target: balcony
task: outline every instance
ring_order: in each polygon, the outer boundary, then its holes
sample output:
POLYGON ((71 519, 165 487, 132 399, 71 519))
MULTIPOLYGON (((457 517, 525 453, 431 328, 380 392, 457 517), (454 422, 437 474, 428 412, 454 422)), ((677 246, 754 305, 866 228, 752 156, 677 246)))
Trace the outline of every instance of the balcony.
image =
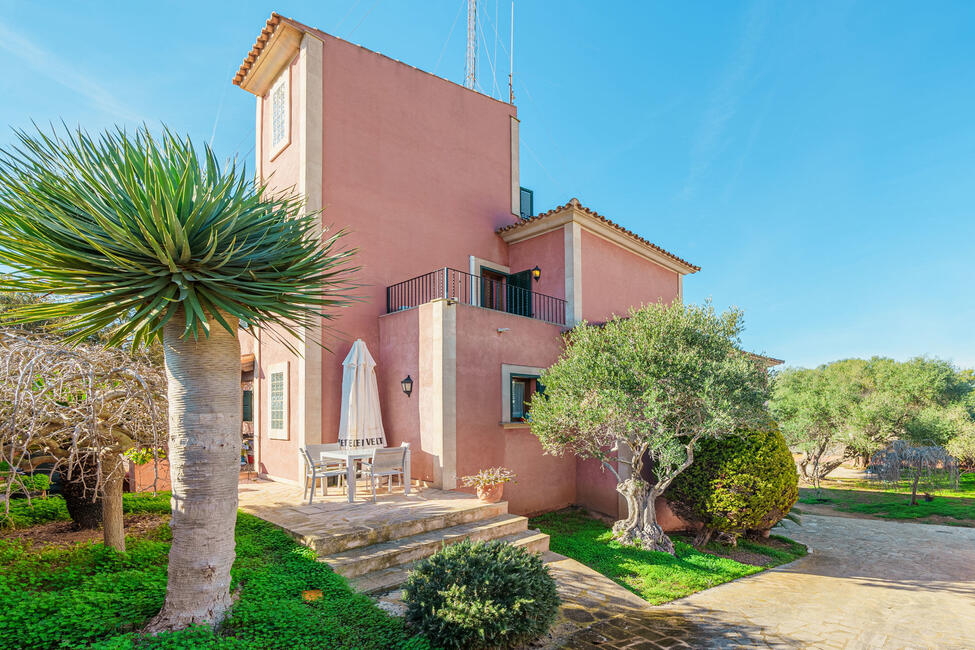
POLYGON ((386 288, 387 314, 413 308, 435 299, 449 299, 462 303, 528 317, 564 326, 566 322, 566 300, 535 292, 506 282, 483 277, 445 267, 390 286, 386 288))

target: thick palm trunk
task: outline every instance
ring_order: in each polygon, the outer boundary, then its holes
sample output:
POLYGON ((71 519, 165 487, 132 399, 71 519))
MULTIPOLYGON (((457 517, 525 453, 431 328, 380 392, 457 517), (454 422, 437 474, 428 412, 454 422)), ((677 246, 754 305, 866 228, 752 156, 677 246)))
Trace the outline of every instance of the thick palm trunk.
MULTIPOLYGON (((169 418, 169 458, 172 483, 172 545, 169 559, 167 592, 164 606, 146 629, 151 632, 184 628, 192 624, 220 624, 231 604, 230 571, 235 555, 234 531, 238 500, 239 457, 241 444, 240 348, 238 339, 214 322, 208 338, 182 340, 184 318, 178 314, 164 328, 165 361, 168 379, 169 418)), ((226 318, 235 327, 236 319, 226 318)))
POLYGON ((615 523, 613 527, 614 536, 623 544, 635 545, 650 550, 661 551, 674 554, 675 550, 673 544, 656 520, 655 500, 663 491, 650 487, 642 478, 632 477, 618 483, 617 490, 627 502, 627 518, 615 523))
POLYGON ((125 552, 122 492, 125 470, 120 456, 112 455, 103 459, 103 466, 105 470, 105 476, 103 480, 102 509, 103 536, 104 544, 120 552, 125 552))

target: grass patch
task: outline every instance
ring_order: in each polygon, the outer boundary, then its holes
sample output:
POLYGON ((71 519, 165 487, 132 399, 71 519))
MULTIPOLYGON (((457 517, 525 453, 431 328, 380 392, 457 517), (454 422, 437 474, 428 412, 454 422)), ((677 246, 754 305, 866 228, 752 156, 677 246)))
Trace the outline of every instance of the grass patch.
MULTIPOLYGON (((767 556, 772 560, 764 566, 754 566, 698 550, 679 536, 672 536, 676 550, 676 556, 624 546, 613 540, 609 525, 575 510, 567 510, 540 516, 531 520, 531 525, 550 535, 550 547, 552 551, 572 558, 608 577, 653 604, 663 603, 793 560, 806 554, 805 546, 782 537, 775 537, 776 543, 764 544, 747 540, 740 541, 738 548, 767 556)), ((726 552, 731 548, 713 544, 708 549, 717 552, 726 552)))
MULTIPOLYGON (((29 500, 25 498, 13 499, 9 501, 9 508, 0 505, 0 528, 24 528, 54 521, 64 521, 70 519, 64 499, 58 495, 45 498, 33 498, 29 500)), ((155 496, 150 493, 123 493, 123 513, 128 514, 146 513, 157 514, 170 514, 170 492, 162 492, 155 496)))
POLYGON ((965 474, 960 477, 958 489, 933 492, 933 501, 925 501, 919 496, 918 505, 910 506, 910 487, 907 483, 891 488, 878 483, 860 480, 834 480, 824 481, 824 487, 818 491, 812 488, 800 488, 799 503, 804 504, 825 504, 843 512, 866 514, 888 519, 911 520, 920 523, 954 523, 958 525, 975 526, 975 474, 965 474), (953 521, 944 522, 945 518, 953 521))
MULTIPOLYGON (((166 524, 139 538, 127 537, 127 553, 121 554, 93 542, 64 547, 33 548, 23 541, 0 539, 0 647, 35 648, 95 648, 118 650, 133 648, 284 648, 307 647, 350 648, 428 648, 428 643, 407 633, 401 621, 380 611, 368 597, 353 592, 346 581, 316 560, 314 551, 298 545, 282 531, 251 515, 239 512, 236 529, 237 557, 233 567, 233 589, 239 589, 239 598, 220 633, 201 627, 144 639, 136 633, 162 606, 166 585, 166 568, 171 536, 166 524), (325 597, 310 604, 300 598, 304 589, 321 589, 325 597)), ((169 493, 158 495, 126 495, 126 512, 169 513, 169 493)), ((36 511, 19 514, 30 518, 59 517, 56 501, 61 497, 34 500, 36 511)))

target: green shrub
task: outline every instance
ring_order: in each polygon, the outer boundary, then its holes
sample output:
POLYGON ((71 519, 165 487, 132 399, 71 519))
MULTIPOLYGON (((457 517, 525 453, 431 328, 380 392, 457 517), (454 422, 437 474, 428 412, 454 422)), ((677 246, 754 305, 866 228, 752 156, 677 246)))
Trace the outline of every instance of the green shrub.
POLYGON ((7 483, 12 481, 11 490, 11 495, 42 492, 48 490, 51 484, 50 477, 46 474, 41 473, 31 474, 17 474, 11 478, 9 471, 5 473, 0 473, 0 493, 6 493, 7 483))
POLYGON ((538 555, 500 541, 478 542, 464 541, 450 546, 418 563, 404 586, 404 601, 407 606, 406 620, 437 646, 445 648, 510 648, 545 634, 555 619, 559 604, 555 583, 538 555))
POLYGON ((676 513, 684 519, 704 526, 697 542, 704 545, 713 533, 725 533, 733 539, 748 531, 767 531, 786 515, 798 497, 798 477, 794 460, 778 427, 771 423, 766 429, 746 432, 739 436, 702 440, 697 444, 693 464, 676 478, 667 491, 666 498, 676 513))

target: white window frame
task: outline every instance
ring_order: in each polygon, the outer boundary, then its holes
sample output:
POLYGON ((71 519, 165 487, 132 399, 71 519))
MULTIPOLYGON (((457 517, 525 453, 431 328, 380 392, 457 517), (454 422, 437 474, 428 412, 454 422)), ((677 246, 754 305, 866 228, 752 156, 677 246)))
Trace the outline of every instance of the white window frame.
POLYGON ((508 364, 502 364, 501 369, 502 416, 501 423, 506 428, 515 428, 530 427, 529 422, 523 421, 511 421, 511 383, 512 375, 523 375, 537 377, 541 376, 545 369, 536 367, 508 364))
POLYGON ((291 138, 291 68, 289 64, 282 72, 272 86, 268 94, 270 109, 270 158, 274 157, 290 144, 291 138), (275 123, 275 112, 278 102, 275 100, 283 86, 284 116, 284 130, 280 140, 276 142, 274 129, 275 123))
POLYGON ((289 420, 290 365, 287 361, 271 365, 268 371, 267 389, 268 439, 288 440, 290 431, 289 420), (282 407, 283 411, 282 426, 278 428, 273 427, 274 415, 272 407, 273 393, 272 386, 276 374, 283 374, 283 384, 282 407))

